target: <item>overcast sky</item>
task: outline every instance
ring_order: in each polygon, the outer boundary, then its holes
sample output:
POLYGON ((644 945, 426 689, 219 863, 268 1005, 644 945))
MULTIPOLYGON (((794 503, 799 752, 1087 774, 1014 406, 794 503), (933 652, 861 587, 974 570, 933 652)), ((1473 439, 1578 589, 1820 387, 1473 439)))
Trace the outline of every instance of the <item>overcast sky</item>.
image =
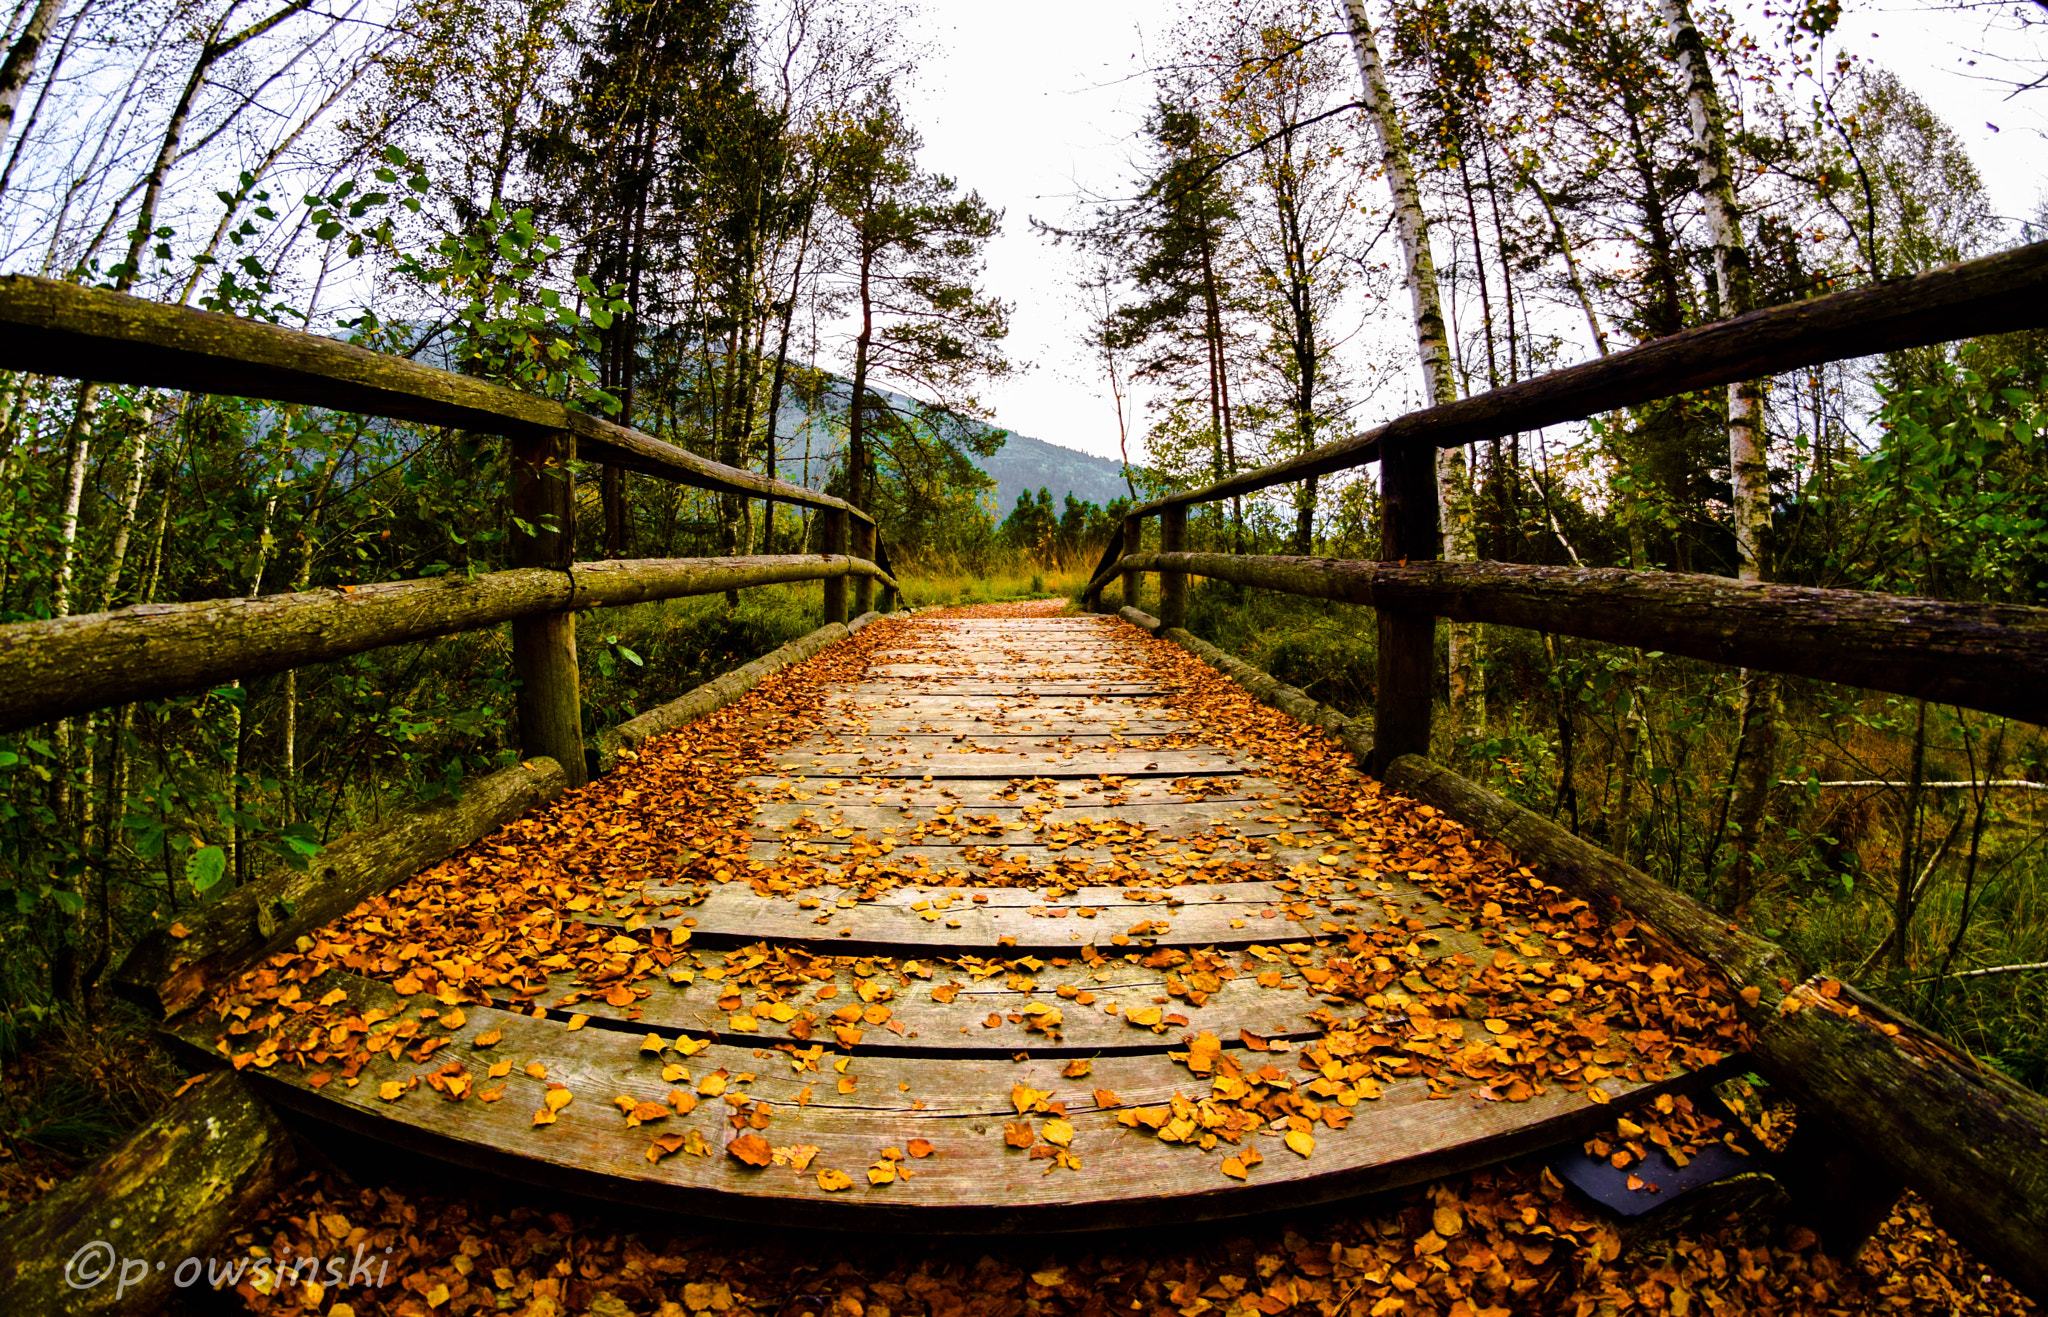
MULTIPOLYGON (((1009 351, 1026 368, 988 394, 999 423, 1015 431, 1104 456, 1117 455, 1115 413, 1100 372, 1079 349, 1071 256, 1032 234, 1029 217, 1059 221, 1075 214, 1075 191, 1106 192, 1126 178, 1152 85, 1144 72, 1151 61, 1171 51, 1176 0, 1039 0, 1024 6, 991 5, 985 0, 925 0, 923 28, 938 48, 904 98, 926 139, 926 166, 947 171, 1007 212, 1002 236, 989 250, 988 287, 1016 305, 1009 351)), ((1843 43, 1897 72, 1966 142, 2002 215, 2034 216, 2048 184, 2048 88, 2014 100, 1969 65, 1973 49, 2008 46, 2010 38, 1986 38, 1981 14, 1930 12, 1916 3, 1863 4, 1850 0, 1840 31, 1843 43)), ((1135 461, 1144 419, 1133 426, 1135 461)))

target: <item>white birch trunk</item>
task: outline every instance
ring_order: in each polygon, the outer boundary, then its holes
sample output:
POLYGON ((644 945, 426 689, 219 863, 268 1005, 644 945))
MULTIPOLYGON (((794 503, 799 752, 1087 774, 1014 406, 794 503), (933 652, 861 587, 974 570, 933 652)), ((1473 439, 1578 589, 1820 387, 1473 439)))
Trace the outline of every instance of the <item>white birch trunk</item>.
MULTIPOLYGON (((1391 94, 1363 0, 1341 0, 1360 72, 1364 101, 1376 131, 1402 244, 1421 366, 1430 406, 1453 402, 1452 362, 1426 219, 1408 154, 1400 116, 1391 94)), ((1470 623, 1445 623, 1449 649, 1448 678, 1450 713, 1454 738, 1462 740, 1483 727, 1485 714, 1477 628, 1470 623)), ((1437 477, 1444 558, 1469 562, 1475 558, 1470 477, 1463 449, 1446 449, 1437 454, 1437 477)))
MULTIPOLYGON (((1754 308, 1751 271, 1729 166, 1724 113, 1702 37, 1685 0, 1661 0, 1686 88, 1698 190, 1708 223, 1723 316, 1738 316, 1754 308)), ((1746 909, 1755 892, 1755 855, 1776 758, 1777 682, 1771 675, 1744 670, 1740 675, 1742 695, 1729 789, 1735 858, 1731 869, 1732 901, 1738 911, 1746 909)), ((1738 575, 1745 581, 1766 580, 1770 505, 1766 445, 1761 430, 1761 389, 1756 380, 1730 384, 1727 397, 1732 522, 1738 553, 1738 575)))
POLYGON ((41 50, 62 6, 63 0, 39 0, 28 22, 0 65, 0 144, 4 144, 11 130, 22 94, 31 78, 41 50))

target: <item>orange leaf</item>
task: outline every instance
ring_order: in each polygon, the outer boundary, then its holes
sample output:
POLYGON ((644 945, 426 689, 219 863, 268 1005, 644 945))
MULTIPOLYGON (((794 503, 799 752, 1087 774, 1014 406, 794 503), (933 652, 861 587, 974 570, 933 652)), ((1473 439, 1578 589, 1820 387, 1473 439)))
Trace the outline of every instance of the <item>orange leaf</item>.
POLYGON ((772 1160, 772 1148, 766 1140, 756 1133, 746 1131, 730 1141, 726 1147, 728 1154, 746 1164, 758 1167, 768 1166, 772 1160))

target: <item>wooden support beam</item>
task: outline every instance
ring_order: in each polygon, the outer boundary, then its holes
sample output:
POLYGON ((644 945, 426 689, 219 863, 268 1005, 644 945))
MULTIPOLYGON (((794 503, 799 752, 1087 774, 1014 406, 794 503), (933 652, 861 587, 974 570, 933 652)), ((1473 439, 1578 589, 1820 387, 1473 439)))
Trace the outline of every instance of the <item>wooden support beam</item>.
POLYGON ((568 785, 561 767, 551 759, 531 759, 468 783, 457 798, 391 814, 377 825, 336 839, 304 870, 282 869, 260 876, 211 905, 145 933, 116 972, 113 983, 120 992, 163 1014, 175 1015, 271 955, 289 949, 296 940, 525 813, 558 797, 568 785))
POLYGON ((875 552, 870 556, 885 575, 880 577, 881 587, 876 610, 884 616, 896 610, 900 592, 889 563, 886 546, 877 532, 875 540, 875 552))
POLYGON ((1328 444, 1309 453, 1136 508, 1142 515, 1172 504, 1201 504, 1378 461, 1383 447, 1407 438, 1442 448, 1463 446, 1693 391, 1782 373, 1816 364, 1963 338, 2048 326, 2048 241, 1812 300, 1775 306, 1701 326, 1601 358, 1402 417, 1360 435, 1328 444))
MULTIPOLYGON (((824 509, 820 511, 823 553, 829 556, 845 555, 847 551, 848 530, 846 513, 838 509, 824 509)), ((827 623, 846 623, 849 619, 846 583, 843 577, 827 577, 823 586, 823 620, 827 623)))
POLYGON ((748 558, 619 560, 577 564, 566 572, 541 568, 517 569, 475 577, 449 576, 247 598, 134 606, 116 611, 0 626, 0 732, 117 704, 160 698, 340 658, 383 646, 444 636, 546 613, 646 602, 755 586, 867 573, 897 584, 877 566, 846 557, 798 555, 748 558))
MULTIPOLYGON (((1187 574, 1177 571, 1160 571, 1160 619, 1165 627, 1185 627, 1187 607, 1187 574)), ((1175 505, 1160 512, 1161 536, 1161 553, 1166 554, 1180 553, 1185 550, 1186 505, 1175 505)))
MULTIPOLYGON (((1127 516, 1122 520, 1122 552, 1128 555, 1142 552, 1143 517, 1127 516)), ((1125 568, 1121 574, 1121 602, 1126 607, 1135 608, 1139 606, 1141 574, 1137 569, 1125 568)))
MULTIPOLYGON (((580 691, 573 612, 565 610, 516 620, 512 623, 513 665, 521 687, 517 698, 517 723, 522 754, 528 758, 546 757, 560 764, 570 787, 581 787, 589 780, 583 754, 580 691)), ((575 440, 563 431, 531 439, 515 439, 512 450, 509 501, 511 558, 516 567, 568 572, 574 562, 574 493, 569 464, 576 456, 575 440)))
MULTIPOLYGON (((867 560, 874 557, 875 527, 871 522, 855 520, 850 525, 850 553, 856 558, 867 560)), ((851 580, 851 596, 850 611, 853 616, 861 616, 872 610, 872 579, 865 575, 856 575, 851 580)))
POLYGON ((248 1253, 226 1242, 229 1235, 271 1204, 297 1163, 290 1133, 239 1073, 217 1073, 200 1080, 113 1151, 41 1199, 9 1216, 0 1244, 0 1312, 68 1317, 154 1313, 181 1292, 235 1304, 235 1298, 213 1294, 208 1262, 231 1267, 248 1253))
MULTIPOLYGON (((1425 754, 1429 751, 1435 681, 1435 618, 1430 612, 1391 609, 1382 604, 1378 612, 1375 699, 1375 762, 1369 767, 1377 774, 1394 758, 1404 754, 1425 754)), ((1406 562, 1434 560, 1440 556, 1435 449, 1421 443, 1404 443, 1386 448, 1381 471, 1381 557, 1387 561, 1406 562)))
MULTIPOLYGON (((2035 723, 2048 723, 2048 607, 1957 602, 1750 582, 1704 575, 1496 563, 1413 563, 1185 553, 1171 563, 1184 572, 1288 593, 1542 631, 1666 652, 1727 665, 1831 681, 1971 708, 2035 723)), ((1162 570, 1160 555, 1139 555, 1131 565, 1141 570, 1162 570)))

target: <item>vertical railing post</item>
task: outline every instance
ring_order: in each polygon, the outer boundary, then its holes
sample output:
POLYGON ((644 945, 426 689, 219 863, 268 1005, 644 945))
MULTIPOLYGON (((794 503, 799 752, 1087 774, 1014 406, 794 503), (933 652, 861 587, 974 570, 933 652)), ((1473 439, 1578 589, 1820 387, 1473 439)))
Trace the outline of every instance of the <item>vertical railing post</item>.
MULTIPOLYGON (((854 557, 869 561, 873 561, 876 528, 872 522, 852 516, 850 527, 852 540, 851 553, 854 557)), ((873 578, 863 574, 852 578, 852 603, 850 611, 855 618, 864 615, 872 608, 873 578)))
MULTIPOLYGON (((884 615, 894 612, 897 606, 896 592, 894 587, 884 581, 880 587, 879 601, 876 607, 884 615)), ((888 559, 886 547, 877 533, 875 544, 874 562, 893 578, 894 570, 888 559)))
MULTIPOLYGON (((818 514, 821 520, 821 551, 828 555, 844 555, 847 550, 847 513, 840 508, 824 508, 818 514)), ((847 585, 846 576, 827 577, 823 583, 823 609, 825 623, 844 623, 849 620, 847 610, 847 585)))
MULTIPOLYGON (((1187 576, 1185 572, 1162 571, 1160 575, 1160 618, 1163 627, 1185 627, 1187 606, 1187 576)), ((1161 554, 1185 552, 1187 505, 1175 503, 1164 508, 1160 515, 1161 526, 1160 549, 1161 554)))
MULTIPOLYGON (((1141 552, 1143 518, 1136 516, 1128 516, 1123 519, 1121 550, 1122 555, 1128 556, 1141 552)), ((1139 606, 1141 574, 1132 568, 1122 571, 1120 584, 1123 606, 1135 608, 1139 606)))
MULTIPOLYGON (((1379 609, 1377 615, 1377 660, 1374 741, 1372 771, 1381 774, 1392 760, 1409 753, 1427 755, 1430 749, 1434 677, 1435 616, 1431 614, 1379 609)), ((1441 551, 1435 452, 1433 444, 1412 442, 1387 444, 1381 460, 1382 560, 1417 562, 1435 560, 1441 551)))
MULTIPOLYGON (((573 612, 566 611, 512 622, 513 662, 518 681, 517 720, 522 755, 556 759, 572 788, 588 782, 582 738, 579 681, 573 612)), ((568 571, 574 560, 574 500, 569 463, 576 453, 573 435, 559 431, 513 442, 508 498, 510 518, 510 555, 513 566, 568 571)))

